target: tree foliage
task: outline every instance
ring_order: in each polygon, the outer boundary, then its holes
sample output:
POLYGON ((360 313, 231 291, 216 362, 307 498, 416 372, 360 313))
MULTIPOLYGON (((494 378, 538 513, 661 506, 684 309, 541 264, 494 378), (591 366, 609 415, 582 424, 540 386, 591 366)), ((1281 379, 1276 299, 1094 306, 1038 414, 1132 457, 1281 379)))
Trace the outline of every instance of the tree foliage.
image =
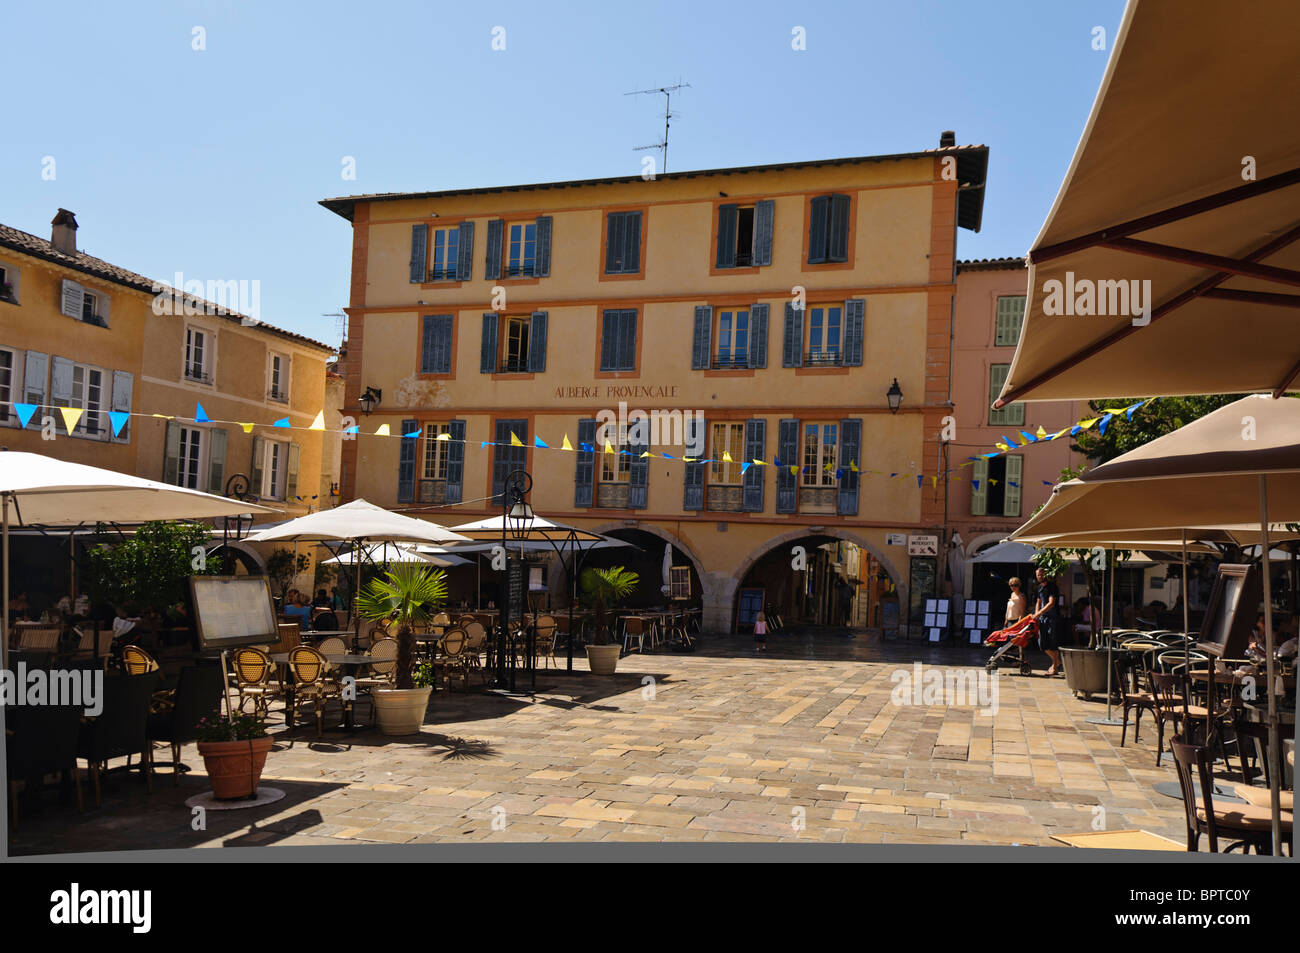
POLYGON ((219 575, 224 567, 220 557, 203 555, 211 542, 207 529, 194 523, 174 521, 159 521, 143 524, 133 536, 116 541, 104 533, 87 553, 90 587, 96 601, 106 602, 131 616, 153 614, 175 618, 179 607, 188 597, 188 580, 191 575, 219 575))
POLYGON ((609 644, 610 628, 607 609, 634 592, 640 580, 638 574, 619 565, 606 568, 588 568, 578 577, 581 590, 594 607, 596 628, 595 643, 599 645, 609 644))
MULTIPOLYGON (((1242 395, 1212 395, 1184 397, 1163 397, 1141 407, 1128 420, 1117 416, 1103 435, 1096 426, 1077 435, 1072 448, 1098 465, 1109 461, 1152 440, 1172 432, 1227 404, 1240 399, 1242 395)), ((1105 410, 1130 406, 1141 398, 1120 398, 1090 401, 1089 406, 1094 416, 1104 416, 1105 410)))
POLYGON ((396 564, 383 577, 372 580, 358 595, 357 607, 361 617, 370 621, 390 621, 398 625, 398 653, 395 665, 396 688, 401 689, 415 688, 412 674, 415 648, 414 626, 429 622, 444 605, 447 595, 446 575, 441 569, 415 564, 396 564))

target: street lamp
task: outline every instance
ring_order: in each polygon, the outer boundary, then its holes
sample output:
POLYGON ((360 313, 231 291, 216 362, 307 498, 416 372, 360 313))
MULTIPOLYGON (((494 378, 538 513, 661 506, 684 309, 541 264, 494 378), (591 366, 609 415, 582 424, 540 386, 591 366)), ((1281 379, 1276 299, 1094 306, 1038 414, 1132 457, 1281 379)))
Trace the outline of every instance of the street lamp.
POLYGON ((901 404, 903 394, 899 385, 897 378, 894 378, 891 386, 886 395, 889 407, 892 414, 896 414, 901 404))
POLYGON ((382 390, 367 385, 364 392, 359 398, 359 402, 364 415, 369 416, 382 399, 382 390))
POLYGON ((520 541, 527 539, 535 519, 535 515, 531 507, 526 500, 518 499, 509 506, 506 518, 509 525, 510 534, 513 539, 520 541))

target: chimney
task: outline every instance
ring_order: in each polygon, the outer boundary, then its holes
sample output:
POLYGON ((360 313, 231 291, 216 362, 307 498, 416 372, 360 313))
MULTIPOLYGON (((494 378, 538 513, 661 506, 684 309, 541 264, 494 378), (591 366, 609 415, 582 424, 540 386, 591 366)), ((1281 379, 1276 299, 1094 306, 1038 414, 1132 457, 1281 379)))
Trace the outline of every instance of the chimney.
POLYGON ((954 148, 956 144, 955 137, 955 131, 951 130, 946 130, 941 132, 939 146, 941 148, 954 148))
POLYGON ((76 240, 76 232, 78 225, 73 212, 60 208, 52 221, 52 228, 51 243, 56 251, 74 257, 77 253, 76 240))

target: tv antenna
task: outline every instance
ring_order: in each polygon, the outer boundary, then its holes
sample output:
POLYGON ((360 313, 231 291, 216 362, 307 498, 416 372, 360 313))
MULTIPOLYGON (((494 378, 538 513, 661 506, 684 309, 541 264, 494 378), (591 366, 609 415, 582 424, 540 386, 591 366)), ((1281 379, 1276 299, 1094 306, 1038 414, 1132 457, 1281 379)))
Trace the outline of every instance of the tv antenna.
POLYGON ((690 88, 689 84, 679 82, 675 85, 629 92, 623 95, 663 94, 666 98, 665 109, 665 130, 662 142, 636 147, 632 151, 644 151, 656 149, 661 151, 663 172, 668 173, 667 160, 670 119, 678 115, 671 112, 671 92, 684 88, 690 88))
POLYGON ((335 334, 341 341, 347 339, 348 319, 346 314, 342 312, 335 312, 322 314, 322 316, 335 318, 335 334))

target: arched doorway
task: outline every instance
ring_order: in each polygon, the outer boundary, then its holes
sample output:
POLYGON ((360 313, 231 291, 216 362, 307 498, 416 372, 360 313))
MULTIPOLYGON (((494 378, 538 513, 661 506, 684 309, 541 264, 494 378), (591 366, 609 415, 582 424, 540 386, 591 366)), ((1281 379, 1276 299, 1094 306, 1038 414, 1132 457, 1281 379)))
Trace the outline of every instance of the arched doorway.
POLYGON ((630 608, 642 608, 667 604, 669 597, 663 590, 664 583, 662 570, 666 547, 672 546, 671 566, 690 566, 691 602, 698 602, 701 596, 702 579, 699 560, 676 539, 665 533, 639 527, 612 526, 592 531, 632 544, 624 547, 597 548, 586 553, 581 564, 582 568, 620 565, 637 573, 641 579, 637 591, 623 603, 630 608))
POLYGON ((767 542, 747 558, 737 570, 735 591, 729 594, 732 630, 750 631, 753 606, 774 606, 787 627, 798 624, 894 629, 897 625, 900 600, 906 597, 906 585, 894 563, 861 537, 845 531, 830 530, 816 533, 794 530, 767 542))

